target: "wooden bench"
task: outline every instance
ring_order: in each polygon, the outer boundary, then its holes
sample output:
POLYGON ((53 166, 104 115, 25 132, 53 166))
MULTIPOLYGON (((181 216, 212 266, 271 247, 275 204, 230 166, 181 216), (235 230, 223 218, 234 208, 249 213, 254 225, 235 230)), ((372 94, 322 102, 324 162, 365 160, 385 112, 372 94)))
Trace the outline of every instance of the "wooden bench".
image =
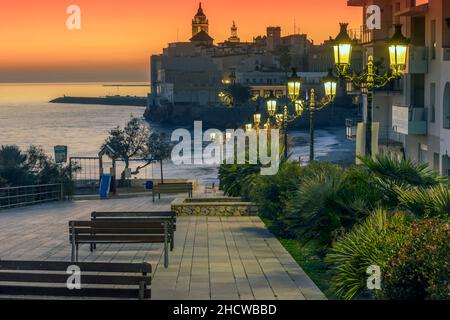
POLYGON ((164 266, 168 268, 168 257, 169 245, 172 240, 171 238, 172 232, 170 222, 151 222, 115 221, 69 221, 69 237, 72 247, 72 261, 78 261, 78 249, 80 244, 90 244, 93 250, 92 244, 119 244, 142 243, 164 243, 164 266))
POLYGON ((12 261, 0 260, 0 297, 10 299, 32 299, 69 298, 80 299, 84 298, 109 299, 151 299, 151 275, 152 269, 150 264, 146 263, 96 263, 92 262, 82 263, 39 261, 12 261), (68 269, 72 266, 79 267, 81 289, 69 289, 67 283, 72 274, 68 269))
MULTIPOLYGON (((91 221, 117 221, 140 222, 144 221, 149 222, 169 222, 169 229, 171 233, 170 247, 172 251, 174 249, 174 245, 175 237, 174 233, 176 230, 176 213, 172 211, 158 212, 143 212, 111 211, 95 211, 91 213, 91 221)), ((96 248, 95 244, 91 244, 91 251, 96 248)))
POLYGON ((191 183, 166 183, 164 184, 160 184, 154 185, 152 190, 153 202, 155 201, 155 195, 158 195, 158 199, 160 199, 162 193, 163 194, 174 194, 187 193, 188 197, 192 198, 193 194, 193 184, 191 183))

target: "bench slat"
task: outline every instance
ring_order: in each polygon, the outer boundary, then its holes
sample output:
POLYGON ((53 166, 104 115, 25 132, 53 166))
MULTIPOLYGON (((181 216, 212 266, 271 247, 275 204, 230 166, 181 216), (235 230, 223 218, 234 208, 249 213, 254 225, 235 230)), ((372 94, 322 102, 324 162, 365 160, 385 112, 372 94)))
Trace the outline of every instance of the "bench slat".
MULTIPOLYGON (((61 287, 48 287, 26 286, 0 285, 0 295, 6 296, 11 295, 22 296, 47 296, 81 298, 85 297, 94 298, 119 298, 136 299, 139 295, 139 289, 115 288, 82 288, 79 290, 71 290, 61 287)), ((144 299, 149 299, 151 296, 151 289, 144 289, 144 299)))
MULTIPOLYGON (((164 228, 156 228, 152 229, 148 228, 144 229, 138 229, 112 228, 75 228, 75 232, 79 235, 90 234, 100 234, 111 235, 115 234, 120 235, 127 235, 125 234, 134 235, 164 235, 164 228)), ((71 229, 70 232, 71 235, 71 229)))
POLYGON ((144 221, 140 222, 128 221, 97 221, 70 221, 68 226, 80 227, 103 228, 121 228, 128 229, 135 228, 146 229, 159 228, 164 227, 164 222, 150 222, 144 221))
POLYGON ((82 270, 80 271, 91 272, 120 273, 145 273, 150 274, 152 271, 152 266, 148 263, 112 263, 90 262, 81 262, 47 261, 22 261, 0 260, 0 270, 9 270, 46 271, 66 271, 69 266, 76 265, 82 270))
MULTIPOLYGON (((41 283, 53 283, 66 284, 69 274, 36 273, 10 272, 0 272, 0 281, 9 282, 41 283)), ((138 285, 143 282, 147 285, 151 284, 151 276, 136 276, 114 275, 91 275, 83 274, 83 269, 81 272, 81 284, 99 284, 130 285, 138 285)))
POLYGON ((104 242, 133 243, 159 243, 164 242, 164 235, 149 235, 145 236, 141 235, 80 235, 76 237, 78 243, 85 242, 92 243, 97 242, 104 242))
POLYGON ((91 213, 91 217, 144 217, 176 217, 176 213, 171 211, 165 212, 118 212, 120 211, 114 212, 100 211, 96 211, 91 213))

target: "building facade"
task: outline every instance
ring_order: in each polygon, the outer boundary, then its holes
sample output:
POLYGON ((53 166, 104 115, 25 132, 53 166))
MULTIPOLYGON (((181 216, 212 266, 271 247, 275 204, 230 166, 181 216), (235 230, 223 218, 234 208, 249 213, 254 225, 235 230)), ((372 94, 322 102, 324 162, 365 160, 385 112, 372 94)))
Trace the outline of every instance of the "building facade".
POLYGON ((403 33, 411 40, 409 49, 407 70, 403 78, 385 89, 377 91, 374 97, 373 120, 380 123, 380 130, 378 138, 379 152, 407 158, 423 163, 427 163, 429 167, 445 175, 450 175, 450 34, 450 0, 429 0, 426 4, 416 5, 416 0, 349 0, 347 5, 363 7, 363 14, 367 6, 373 4, 381 6, 382 15, 381 30, 363 30, 362 35, 363 54, 365 58, 369 55, 374 55, 376 61, 381 57, 385 61, 389 61, 386 41, 393 34, 393 24, 403 24, 403 33))

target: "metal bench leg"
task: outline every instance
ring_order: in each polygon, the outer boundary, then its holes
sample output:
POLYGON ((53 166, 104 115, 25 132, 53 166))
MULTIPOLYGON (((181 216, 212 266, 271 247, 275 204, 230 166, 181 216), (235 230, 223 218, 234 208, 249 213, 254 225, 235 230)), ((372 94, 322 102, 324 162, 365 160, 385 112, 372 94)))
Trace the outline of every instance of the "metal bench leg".
POLYGON ((167 268, 168 268, 168 259, 169 251, 168 253, 169 248, 168 243, 168 232, 167 223, 168 222, 164 223, 164 259, 164 267, 167 268))
POLYGON ((72 247, 71 254, 71 262, 75 262, 76 256, 76 241, 75 236, 76 238, 75 228, 72 222, 71 223, 70 227, 71 235, 71 243, 72 247))
POLYGON ((75 262, 75 252, 76 248, 75 250, 75 246, 76 245, 72 244, 71 257, 71 262, 75 262))
POLYGON ((172 225, 171 238, 170 251, 173 251, 174 247, 174 234, 173 227, 172 225))
POLYGON ((77 242, 76 247, 76 260, 74 261, 78 262, 78 256, 79 246, 77 242))

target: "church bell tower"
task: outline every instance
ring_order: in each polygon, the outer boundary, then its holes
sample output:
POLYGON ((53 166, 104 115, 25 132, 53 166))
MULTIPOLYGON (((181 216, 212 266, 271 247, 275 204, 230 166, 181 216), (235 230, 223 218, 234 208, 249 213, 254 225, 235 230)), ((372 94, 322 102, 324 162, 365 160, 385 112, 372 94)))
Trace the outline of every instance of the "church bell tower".
POLYGON ((203 11, 201 2, 200 1, 199 6, 197 13, 192 21, 192 38, 200 32, 203 31, 207 33, 209 32, 209 22, 206 16, 203 11))

